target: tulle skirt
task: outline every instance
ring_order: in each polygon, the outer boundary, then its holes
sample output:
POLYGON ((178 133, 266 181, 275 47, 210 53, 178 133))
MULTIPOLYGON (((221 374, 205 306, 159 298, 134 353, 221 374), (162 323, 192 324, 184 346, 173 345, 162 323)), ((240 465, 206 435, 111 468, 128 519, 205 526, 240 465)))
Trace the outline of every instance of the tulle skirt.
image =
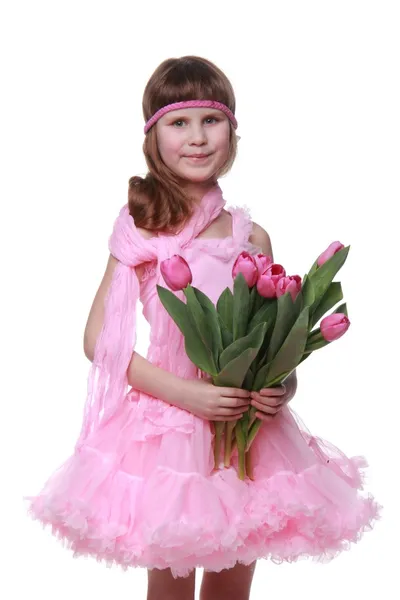
POLYGON ((289 406, 284 407, 271 422, 263 424, 252 446, 255 480, 240 481, 237 475, 237 454, 233 454, 232 467, 215 470, 212 446, 213 435, 210 423, 153 397, 131 390, 115 415, 99 429, 52 474, 38 495, 25 497, 29 515, 51 530, 75 556, 92 556, 110 566, 116 564, 123 567, 170 568, 174 577, 186 576, 196 567, 218 572, 234 566, 237 561, 247 565, 260 558, 291 562, 303 557, 327 562, 359 540, 380 516, 381 507, 370 494, 361 494, 367 463, 364 457, 348 457, 332 444, 310 434, 300 419, 289 406))

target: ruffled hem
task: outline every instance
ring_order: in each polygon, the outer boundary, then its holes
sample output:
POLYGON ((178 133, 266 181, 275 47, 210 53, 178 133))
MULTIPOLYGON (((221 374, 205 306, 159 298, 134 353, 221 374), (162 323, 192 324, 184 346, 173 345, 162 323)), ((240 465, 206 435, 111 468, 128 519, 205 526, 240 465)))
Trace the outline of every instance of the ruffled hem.
MULTIPOLYGON (((316 464, 299 472, 281 471, 267 478, 258 477, 255 469, 255 481, 239 481, 234 467, 217 471, 206 477, 198 473, 181 473, 165 467, 158 468, 145 479, 116 469, 113 457, 84 445, 51 477, 39 496, 23 498, 29 502, 28 515, 42 523, 43 527, 50 526, 52 532, 75 556, 91 556, 110 566, 154 568, 170 568, 174 577, 185 577, 196 567, 218 572, 238 563, 249 564, 261 557, 277 563, 292 562, 305 557, 326 563, 360 540, 364 532, 372 529, 375 520, 380 519, 382 507, 370 496, 362 497, 340 477, 322 464, 316 464)), ((353 464, 360 482, 364 479, 360 466, 363 462, 358 457, 353 464)))

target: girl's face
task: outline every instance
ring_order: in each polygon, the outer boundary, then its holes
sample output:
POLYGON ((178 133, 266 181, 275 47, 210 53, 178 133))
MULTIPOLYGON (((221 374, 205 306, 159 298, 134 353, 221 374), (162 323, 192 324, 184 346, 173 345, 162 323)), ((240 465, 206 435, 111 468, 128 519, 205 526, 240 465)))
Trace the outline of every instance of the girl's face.
POLYGON ((157 142, 162 161, 178 176, 189 183, 185 187, 191 187, 190 182, 200 190, 204 185, 214 180, 213 176, 228 158, 229 148, 230 129, 228 117, 220 110, 200 107, 174 110, 167 113, 160 118, 155 125, 157 132, 157 142), (205 158, 197 158, 193 155, 205 155, 205 158))

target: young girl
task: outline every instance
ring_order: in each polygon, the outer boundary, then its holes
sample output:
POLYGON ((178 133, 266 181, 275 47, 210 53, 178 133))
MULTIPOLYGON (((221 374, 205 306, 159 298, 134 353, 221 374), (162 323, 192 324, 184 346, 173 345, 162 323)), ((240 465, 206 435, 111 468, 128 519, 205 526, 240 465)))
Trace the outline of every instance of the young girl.
MULTIPOLYGON (((85 355, 92 361, 82 430, 73 455, 50 477, 40 494, 29 498, 29 514, 46 525, 77 555, 90 555, 109 564, 148 568, 148 599, 194 599, 195 567, 205 568, 200 600, 248 599, 257 558, 270 558, 276 562, 296 560, 300 555, 329 560, 357 541, 379 516, 380 507, 371 496, 361 497, 364 457, 349 458, 328 442, 311 435, 288 405, 296 390, 295 374, 282 386, 252 394, 243 389, 215 386, 204 378, 185 353, 183 336, 159 300, 156 284, 165 285, 160 270, 161 261, 178 253, 190 263, 194 284, 216 302, 225 287, 233 289, 232 266, 240 251, 273 256, 268 232, 252 221, 246 208, 226 206, 218 180, 231 169, 237 150, 235 99, 231 84, 223 72, 206 59, 188 56, 164 61, 151 76, 144 93, 145 140, 143 148, 149 171, 144 179, 133 176, 129 183, 129 202, 121 208, 109 240, 110 255, 105 273, 92 305, 84 334, 85 355), (236 455, 230 468, 214 469, 212 421, 237 420, 251 404, 258 409, 257 416, 265 421, 253 445, 254 480, 239 480, 236 455), (134 352, 136 303, 139 297, 151 329, 147 360, 134 352)), ((182 290, 175 294, 184 300, 182 290)))

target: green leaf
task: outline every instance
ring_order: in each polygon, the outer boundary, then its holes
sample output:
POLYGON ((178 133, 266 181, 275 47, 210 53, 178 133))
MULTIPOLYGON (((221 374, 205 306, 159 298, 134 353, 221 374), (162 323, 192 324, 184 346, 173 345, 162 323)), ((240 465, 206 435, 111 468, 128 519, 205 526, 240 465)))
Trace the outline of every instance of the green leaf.
POLYGON ((192 286, 197 299, 202 307, 211 330, 213 341, 213 347, 214 359, 218 369, 219 367, 219 359, 220 355, 223 350, 223 344, 221 330, 218 315, 216 308, 210 299, 200 290, 196 287, 192 286))
POLYGON ((158 284, 156 285, 159 298, 162 303, 183 334, 188 335, 193 334, 193 328, 189 320, 187 312, 187 305, 181 300, 170 290, 158 284))
POLYGON ((248 286, 243 274, 240 271, 234 280, 233 305, 233 338, 236 340, 242 337, 246 334, 248 322, 249 310, 249 298, 250 294, 248 286))
POLYGON ((303 296, 304 304, 304 306, 310 306, 314 303, 315 299, 315 294, 313 286, 312 281, 307 274, 306 274, 303 279, 301 292, 303 296))
POLYGON ((313 315, 320 302, 321 302, 324 295, 332 282, 333 279, 346 260, 350 247, 348 245, 337 252, 310 276, 314 288, 315 298, 310 310, 310 315, 313 315))
POLYGON ((192 362, 202 370, 212 375, 216 375, 217 370, 211 354, 211 361, 209 350, 205 345, 198 333, 195 323, 190 317, 187 305, 178 298, 173 292, 166 288, 157 284, 157 291, 161 302, 184 336, 186 354, 192 362))
POLYGON ((247 372, 242 384, 243 389, 250 390, 254 389, 252 388, 255 376, 251 369, 251 365, 249 369, 247 372))
MULTIPOLYGON (((308 355, 314 351, 324 347, 331 343, 324 338, 319 327, 311 332, 308 337, 307 342, 305 349, 306 356, 302 358, 304 360, 308 355)), ((331 314, 342 313, 348 316, 346 303, 343 303, 335 309, 331 314)))
POLYGON ((327 312, 338 302, 343 299, 342 287, 340 282, 332 282, 329 286, 322 298, 315 311, 314 311, 310 320, 310 326, 313 327, 324 315, 327 312))
POLYGON ((233 341, 233 336, 231 331, 229 331, 222 319, 219 313, 217 313, 221 334, 222 340, 223 348, 225 348, 230 345, 233 341))
POLYGON ((255 309, 255 303, 257 299, 258 294, 257 289, 255 284, 251 289, 249 295, 249 318, 259 309, 255 309))
POLYGON ((213 372, 217 372, 218 368, 214 359, 213 336, 210 325, 199 302, 191 285, 187 285, 183 290, 187 300, 187 306, 189 318, 192 320, 197 331, 198 336, 207 350, 210 363, 213 367, 213 372))
POLYGON ((335 309, 332 314, 342 313, 347 317, 348 317, 347 304, 345 303, 343 303, 335 309))
POLYGON ((260 295, 257 289, 257 285, 256 284, 251 288, 250 295, 250 300, 249 319, 251 319, 258 311, 263 305, 266 300, 269 300, 260 295))
POLYGON ((275 298, 273 299, 266 299, 266 301, 259 309, 254 315, 249 323, 247 333, 251 332, 258 324, 263 322, 267 323, 269 329, 272 324, 276 315, 277 306, 277 302, 275 298))
POLYGON ((298 316, 300 311, 299 309, 303 300, 299 293, 294 303, 289 292, 287 292, 277 299, 277 313, 274 326, 267 353, 267 359, 269 363, 274 358, 293 326, 298 316))
POLYGON ((281 347, 272 361, 269 368, 266 380, 265 387, 268 387, 268 382, 272 381, 279 376, 296 368, 302 358, 306 344, 308 335, 309 315, 309 308, 307 305, 299 315, 294 325, 287 336, 281 347))
POLYGON ((318 257, 314 262, 307 275, 309 277, 311 277, 318 269, 319 268, 317 263, 318 259, 318 257))
POLYGON ((257 352, 262 344, 267 326, 265 323, 260 323, 251 333, 234 341, 225 349, 223 351, 220 356, 220 366, 221 370, 232 360, 242 354, 244 350, 250 347, 257 348, 257 352))
POLYGON ((307 353, 312 352, 321 348, 324 347, 330 343, 321 336, 321 338, 317 338, 313 340, 305 346, 305 353, 307 353))
POLYGON ((258 352, 258 348, 247 348, 241 354, 226 365, 217 376, 212 379, 215 385, 241 388, 247 372, 250 366, 258 352))
POLYGON ((253 382, 252 390, 259 391, 263 386, 264 382, 266 378, 266 375, 270 365, 270 363, 268 363, 264 365, 257 371, 255 378, 253 382))
POLYGON ((217 302, 217 311, 221 318, 227 330, 232 333, 233 331, 233 294, 228 286, 221 294, 217 302))

